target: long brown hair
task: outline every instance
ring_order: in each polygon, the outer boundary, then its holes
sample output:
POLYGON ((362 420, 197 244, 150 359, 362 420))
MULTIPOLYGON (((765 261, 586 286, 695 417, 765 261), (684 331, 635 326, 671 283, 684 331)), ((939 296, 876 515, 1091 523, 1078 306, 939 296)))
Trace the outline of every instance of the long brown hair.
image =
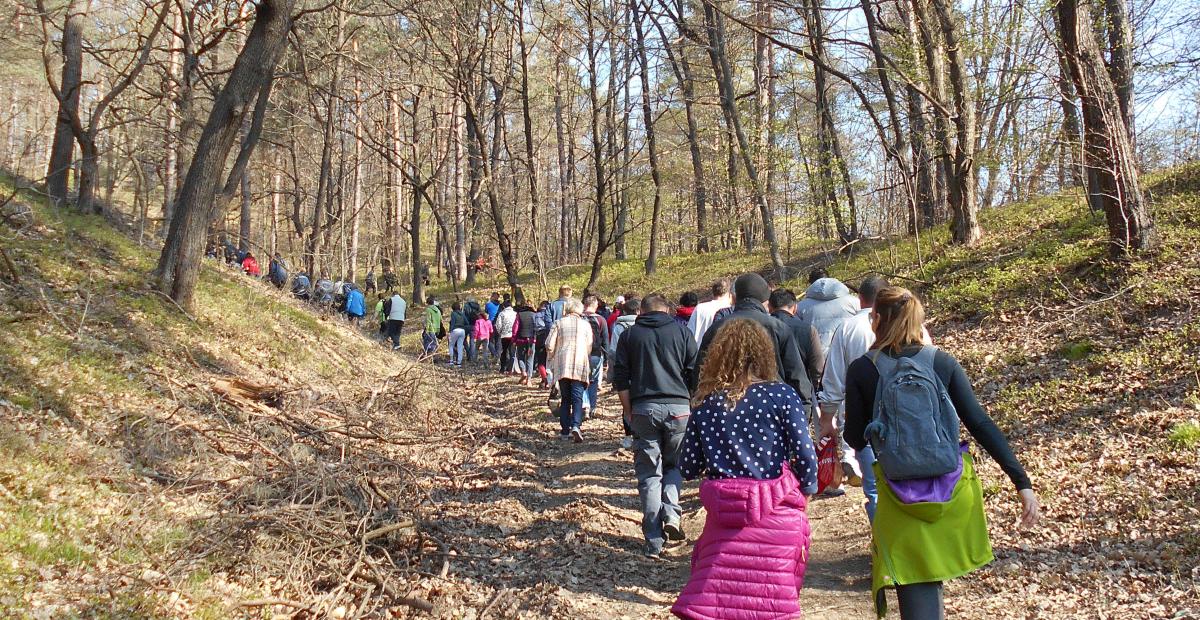
POLYGON ((731 318, 722 322, 718 332, 707 351, 700 373, 699 383, 693 405, 698 406, 709 396, 717 392, 725 392, 726 407, 732 410, 752 383, 764 380, 773 380, 777 375, 777 365, 774 344, 763 327, 752 320, 731 318))
POLYGON ((894 354, 908 346, 921 344, 923 340, 923 325, 925 318, 924 307, 918 298, 909 290, 901 287, 889 286, 878 291, 873 309, 873 327, 876 337, 875 342, 871 348, 894 354))

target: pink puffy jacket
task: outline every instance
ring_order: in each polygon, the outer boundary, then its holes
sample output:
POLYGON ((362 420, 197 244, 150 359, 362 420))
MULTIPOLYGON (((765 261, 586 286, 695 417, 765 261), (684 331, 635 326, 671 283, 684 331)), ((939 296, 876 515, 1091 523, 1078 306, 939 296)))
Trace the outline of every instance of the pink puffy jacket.
POLYGON ((803 616, 798 601, 808 558, 810 530, 806 512, 806 502, 799 483, 786 465, 780 478, 769 480, 737 478, 703 481, 700 491, 702 502, 707 511, 705 528, 693 551, 690 580, 672 608, 675 616, 695 620, 756 620, 797 618, 803 616))

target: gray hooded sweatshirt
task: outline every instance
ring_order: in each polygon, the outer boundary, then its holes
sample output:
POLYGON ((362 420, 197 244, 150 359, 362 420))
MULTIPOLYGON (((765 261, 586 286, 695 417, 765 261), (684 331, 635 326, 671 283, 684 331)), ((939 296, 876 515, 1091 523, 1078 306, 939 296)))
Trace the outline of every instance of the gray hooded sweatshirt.
POLYGON ((843 283, 834 278, 823 278, 816 281, 808 287, 802 300, 797 303, 796 317, 813 326, 817 331, 821 345, 823 357, 827 355, 836 329, 844 319, 854 316, 860 309, 859 299, 843 283))

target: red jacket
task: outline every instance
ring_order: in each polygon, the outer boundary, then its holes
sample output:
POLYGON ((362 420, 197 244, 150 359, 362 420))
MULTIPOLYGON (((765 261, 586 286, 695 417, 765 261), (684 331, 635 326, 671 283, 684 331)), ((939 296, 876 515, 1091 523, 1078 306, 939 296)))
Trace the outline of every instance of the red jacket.
POLYGON ((242 263, 242 267, 245 273, 252 276, 257 277, 261 275, 260 269, 257 260, 251 255, 247 255, 242 263))

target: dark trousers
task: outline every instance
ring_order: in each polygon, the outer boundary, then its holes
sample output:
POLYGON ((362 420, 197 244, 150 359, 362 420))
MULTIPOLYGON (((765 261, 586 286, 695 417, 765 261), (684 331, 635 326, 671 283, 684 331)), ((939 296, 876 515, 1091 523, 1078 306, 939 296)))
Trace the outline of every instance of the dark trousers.
POLYGON ((393 320, 389 319, 387 322, 387 333, 394 347, 398 347, 400 343, 400 337, 404 322, 400 320, 393 320))
POLYGON ((558 382, 560 387, 561 401, 559 413, 560 419, 561 434, 565 435, 569 434, 572 428, 580 427, 583 421, 583 414, 582 407, 586 386, 583 382, 571 379, 563 379, 558 382))
POLYGON ((945 619, 942 582, 928 582, 897 586, 897 593, 898 604, 901 620, 941 620, 945 619))
POLYGON ((501 349, 499 366, 500 372, 507 373, 512 371, 514 360, 514 350, 512 338, 501 338, 501 349))

